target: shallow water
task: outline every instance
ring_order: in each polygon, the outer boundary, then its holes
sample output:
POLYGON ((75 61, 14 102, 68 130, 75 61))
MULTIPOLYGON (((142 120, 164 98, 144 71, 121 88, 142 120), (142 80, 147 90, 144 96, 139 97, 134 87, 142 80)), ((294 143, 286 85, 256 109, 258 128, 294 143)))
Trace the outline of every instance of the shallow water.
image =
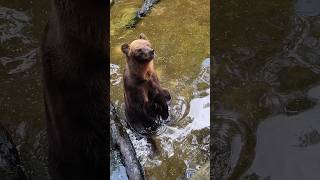
POLYGON ((47 14, 48 4, 44 1, 5 1, 0 2, 0 88, 0 123, 9 130, 19 151, 25 171, 28 177, 32 179, 48 179, 46 165, 46 136, 44 128, 43 106, 42 99, 40 72, 39 45, 41 35, 47 19, 47 14))
MULTIPOLYGON (((172 98, 170 105, 170 123, 161 129, 155 139, 159 151, 155 156, 151 156, 150 145, 144 140, 137 140, 135 136, 128 130, 136 150, 138 157, 144 168, 148 179, 184 179, 189 178, 209 160, 209 131, 210 121, 209 112, 210 105, 209 68, 210 64, 209 53, 210 49, 209 38, 209 1, 205 0, 195 1, 191 0, 183 1, 182 0, 170 1, 163 0, 155 6, 149 15, 140 21, 135 29, 126 29, 125 26, 130 20, 141 5, 141 1, 118 0, 111 9, 111 100, 119 106, 123 108, 123 88, 122 75, 125 64, 125 58, 120 49, 121 43, 129 43, 138 37, 141 32, 147 35, 156 51, 157 56, 155 60, 155 66, 162 86, 168 89, 171 94, 172 98)), ((119 168, 111 169, 114 176, 119 175, 119 168)), ((115 163, 114 167, 121 167, 121 163, 115 163)))
POLYGON ((306 1, 302 0, 292 1, 286 0, 281 2, 274 0, 266 2, 250 0, 249 1, 240 0, 230 3, 224 3, 217 6, 216 20, 216 34, 214 38, 215 50, 215 58, 218 65, 213 74, 214 100, 215 109, 214 111, 213 136, 211 140, 213 153, 212 159, 213 164, 212 169, 214 179, 265 179, 272 180, 293 179, 305 179, 316 180, 320 175, 318 169, 320 160, 319 151, 320 139, 318 118, 320 114, 319 95, 320 33, 320 17, 319 4, 317 0, 306 1))

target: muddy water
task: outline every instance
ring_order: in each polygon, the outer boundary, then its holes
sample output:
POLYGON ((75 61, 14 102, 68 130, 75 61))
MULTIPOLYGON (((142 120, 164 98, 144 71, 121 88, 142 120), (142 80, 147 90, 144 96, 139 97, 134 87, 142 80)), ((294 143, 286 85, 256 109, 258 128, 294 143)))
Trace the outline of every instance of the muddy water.
MULTIPOLYGON (((125 65, 125 58, 121 52, 120 47, 122 43, 129 43, 138 37, 141 32, 145 33, 151 41, 156 52, 155 66, 161 82, 161 85, 169 90, 172 96, 172 100, 170 106, 170 123, 166 126, 162 127, 157 136, 154 137, 159 151, 154 155, 151 154, 149 144, 143 140, 139 140, 129 131, 138 155, 146 173, 147 179, 165 179, 172 180, 189 178, 209 160, 209 109, 210 105, 209 70, 210 61, 209 56, 210 47, 209 40, 209 0, 203 0, 198 1, 188 0, 180 0, 172 1, 164 0, 157 4, 150 14, 141 21, 140 21, 135 29, 126 29, 125 26, 130 20, 141 5, 141 1, 119 0, 111 7, 111 100, 123 109, 123 89, 122 75, 125 65)), ((124 172, 114 152, 113 156, 114 162, 111 166, 112 175, 113 179, 120 179, 124 172)))
POLYGON ((230 2, 221 2, 217 9, 215 20, 216 26, 216 35, 214 39, 215 52, 214 56, 217 61, 217 68, 213 77, 214 96, 215 102, 213 136, 211 140, 213 153, 212 159, 213 164, 212 169, 214 179, 258 179, 262 180, 305 179, 315 180, 320 178, 319 168, 320 128, 319 120, 320 112, 319 96, 320 90, 320 18, 319 1, 315 0, 306 1, 302 0, 292 1, 287 0, 281 1, 272 0, 267 2, 251 0, 239 0, 230 2))
MULTIPOLYGON (((0 4, 0 97, 0 123, 9 130, 20 153, 24 167, 28 177, 32 179, 47 179, 46 160, 46 139, 44 128, 44 124, 42 96, 40 81, 40 71, 39 46, 41 34, 47 18, 47 14, 48 4, 44 1, 9 1, 3 0, 0 4)), ((0 177, 1 180, 5 177, 0 177)))

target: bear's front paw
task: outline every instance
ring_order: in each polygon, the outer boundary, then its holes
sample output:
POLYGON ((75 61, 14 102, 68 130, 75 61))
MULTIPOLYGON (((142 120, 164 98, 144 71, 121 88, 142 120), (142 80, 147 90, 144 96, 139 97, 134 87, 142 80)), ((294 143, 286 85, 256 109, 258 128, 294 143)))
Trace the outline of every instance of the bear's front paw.
POLYGON ((161 117, 164 121, 165 120, 169 117, 169 114, 168 110, 166 110, 161 113, 161 117))
MULTIPOLYGON (((167 98, 166 93, 165 95, 163 91, 160 91, 159 93, 155 95, 154 100, 154 102, 161 104, 166 104, 167 100, 167 98)), ((169 93, 169 98, 171 98, 170 95, 169 93)))
POLYGON ((165 103, 161 105, 161 111, 160 109, 159 113, 163 120, 166 120, 168 118, 169 114, 168 109, 168 105, 165 103))
POLYGON ((171 100, 171 96, 168 90, 164 89, 163 88, 163 93, 166 100, 166 101, 170 101, 171 100))
POLYGON ((156 103, 155 102, 154 107, 153 111, 155 115, 156 114, 155 116, 160 115, 162 119, 166 120, 167 119, 169 115, 168 110, 168 106, 165 104, 160 104, 156 103))
POLYGON ((151 117, 156 118, 160 113, 161 111, 162 113, 162 106, 161 108, 160 104, 156 103, 153 103, 151 107, 148 112, 148 113, 151 117))

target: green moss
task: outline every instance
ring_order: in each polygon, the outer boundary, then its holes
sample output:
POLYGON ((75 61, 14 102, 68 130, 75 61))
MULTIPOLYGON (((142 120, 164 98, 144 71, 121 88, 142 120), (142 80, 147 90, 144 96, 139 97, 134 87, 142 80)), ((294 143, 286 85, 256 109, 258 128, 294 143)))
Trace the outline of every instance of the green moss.
POLYGON ((124 26, 127 28, 132 28, 136 27, 137 23, 139 22, 140 18, 136 17, 133 18, 129 20, 129 22, 124 26))
POLYGON ((320 38, 320 22, 316 23, 311 27, 311 32, 310 33, 313 37, 320 38))
POLYGON ((111 35, 115 35, 117 32, 125 27, 126 27, 126 25, 130 24, 132 20, 132 18, 135 14, 137 10, 137 8, 135 7, 129 6, 122 9, 118 9, 121 8, 116 6, 118 5, 114 5, 112 11, 117 11, 117 12, 112 14, 112 18, 110 23, 111 27, 111 35))
POLYGON ((310 108, 315 105, 315 102, 310 100, 311 99, 305 98, 296 98, 298 99, 294 99, 288 102, 285 108, 286 113, 289 114, 296 114, 300 112, 310 108))
POLYGON ((202 83, 197 84, 197 90, 200 91, 205 90, 209 88, 209 85, 206 83, 202 82, 202 83))
POLYGON ((319 79, 318 75, 313 72, 309 69, 299 66, 296 66, 292 67, 288 67, 284 68, 279 72, 278 76, 280 84, 279 89, 280 92, 285 93, 289 93, 294 91, 303 90, 305 89, 316 82, 320 80, 319 79))

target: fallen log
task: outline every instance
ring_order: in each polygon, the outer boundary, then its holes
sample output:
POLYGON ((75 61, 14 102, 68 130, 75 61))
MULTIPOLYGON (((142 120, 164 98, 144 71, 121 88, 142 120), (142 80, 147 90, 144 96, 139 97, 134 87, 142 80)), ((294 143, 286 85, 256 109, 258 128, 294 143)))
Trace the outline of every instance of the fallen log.
POLYGON ((111 135, 112 141, 120 151, 122 160, 126 169, 126 172, 129 180, 145 180, 144 173, 143 169, 138 159, 137 158, 135 150, 129 136, 121 124, 119 117, 117 114, 116 108, 111 104, 110 107, 110 119, 111 135))
POLYGON ((139 21, 141 19, 148 14, 152 7, 160 1, 161 0, 144 0, 142 7, 138 10, 134 18, 131 20, 129 22, 126 26, 128 28, 134 28, 139 21))

